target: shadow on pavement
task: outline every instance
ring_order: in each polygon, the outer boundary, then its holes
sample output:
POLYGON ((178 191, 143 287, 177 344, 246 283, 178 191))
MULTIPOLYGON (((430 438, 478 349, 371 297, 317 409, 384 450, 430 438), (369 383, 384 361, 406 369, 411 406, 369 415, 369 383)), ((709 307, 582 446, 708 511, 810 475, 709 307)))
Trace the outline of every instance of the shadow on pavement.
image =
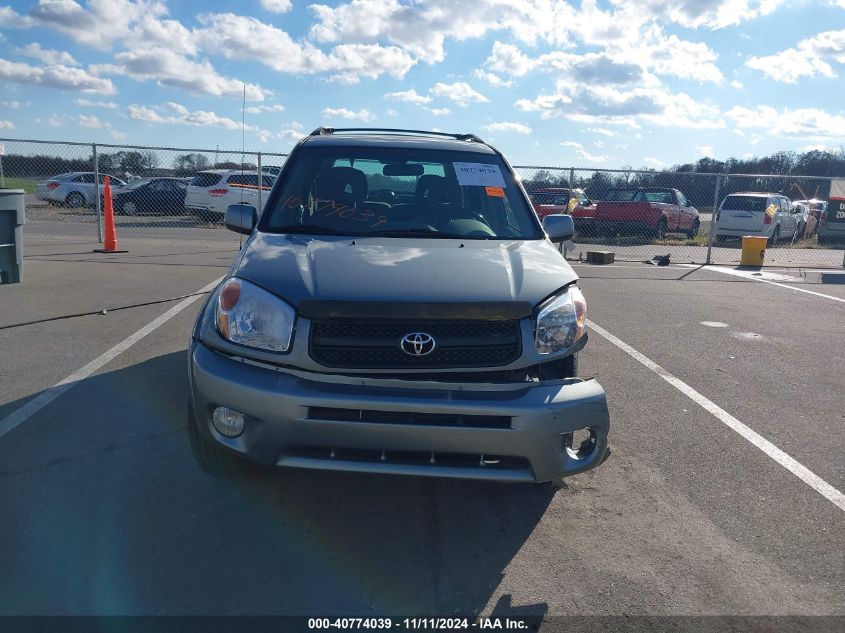
MULTIPOLYGON (((0 506, 7 521, 0 547, 0 614, 123 614, 474 615, 478 612, 541 616, 549 610, 546 602, 512 607, 509 594, 495 595, 506 568, 531 534, 554 497, 551 487, 306 471, 278 471, 246 481, 216 479, 202 473, 194 463, 188 445, 184 412, 187 389, 185 352, 167 354, 86 379, 0 440, 0 506)), ((4 416, 23 404, 23 400, 2 407, 4 416)))

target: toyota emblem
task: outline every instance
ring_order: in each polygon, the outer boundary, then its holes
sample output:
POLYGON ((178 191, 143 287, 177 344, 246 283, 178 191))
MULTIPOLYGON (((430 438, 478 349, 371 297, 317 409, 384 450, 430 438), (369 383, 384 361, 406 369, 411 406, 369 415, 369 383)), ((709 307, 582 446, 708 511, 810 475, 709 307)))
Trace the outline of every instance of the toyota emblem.
POLYGON ((400 348, 407 354, 417 357, 425 356, 429 354, 434 350, 436 345, 435 340, 432 335, 422 332, 414 332, 405 335, 400 341, 400 348))

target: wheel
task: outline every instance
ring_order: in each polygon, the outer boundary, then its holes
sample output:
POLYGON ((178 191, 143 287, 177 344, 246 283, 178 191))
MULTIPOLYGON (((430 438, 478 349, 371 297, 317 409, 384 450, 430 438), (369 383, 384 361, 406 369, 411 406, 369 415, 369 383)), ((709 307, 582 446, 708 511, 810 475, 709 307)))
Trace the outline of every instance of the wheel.
POLYGON ((817 237, 817 243, 820 245, 826 244, 827 240, 825 235, 819 233, 817 237))
POLYGON ((122 210, 123 214, 128 215, 137 215, 137 206, 134 202, 130 201, 126 201, 122 206, 122 210))
POLYGON ((658 223, 657 228, 655 232, 655 238, 661 240, 665 238, 667 228, 667 224, 665 219, 661 219, 658 223))
POLYGON ((770 247, 776 247, 780 238, 780 228, 779 226, 774 229, 774 231, 772 235, 768 241, 770 247))
POLYGON ((696 237, 700 229, 700 223, 698 219, 696 219, 690 229, 686 234, 689 239, 692 239, 696 237))
POLYGON ((198 466, 206 473, 216 477, 235 478, 246 476, 249 472, 249 464, 244 460, 226 451, 204 437, 198 429, 198 423, 194 414, 193 406, 189 398, 187 406, 188 434, 192 454, 198 466))
POLYGON ((84 207, 86 203, 84 196, 78 192, 72 192, 66 197, 65 201, 67 206, 74 208, 84 207))

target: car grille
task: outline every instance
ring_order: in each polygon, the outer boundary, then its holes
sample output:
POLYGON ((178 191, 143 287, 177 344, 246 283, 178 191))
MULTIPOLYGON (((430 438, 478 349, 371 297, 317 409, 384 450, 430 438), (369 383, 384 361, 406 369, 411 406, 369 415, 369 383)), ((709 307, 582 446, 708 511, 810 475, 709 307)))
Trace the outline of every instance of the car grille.
POLYGON ((519 358, 521 351, 519 321, 427 321, 393 320, 386 321, 334 320, 312 322, 310 352, 313 359, 324 366, 336 368, 385 369, 490 367, 507 365, 519 358), (431 335, 437 341, 434 350, 427 355, 415 356, 404 352, 399 345, 403 336, 416 331, 431 335))
POLYGON ((511 418, 507 416, 471 414, 430 413, 399 411, 389 411, 354 409, 327 407, 310 407, 308 411, 308 418, 314 420, 389 424, 398 424, 414 426, 444 426, 451 427, 504 429, 511 428, 511 418))

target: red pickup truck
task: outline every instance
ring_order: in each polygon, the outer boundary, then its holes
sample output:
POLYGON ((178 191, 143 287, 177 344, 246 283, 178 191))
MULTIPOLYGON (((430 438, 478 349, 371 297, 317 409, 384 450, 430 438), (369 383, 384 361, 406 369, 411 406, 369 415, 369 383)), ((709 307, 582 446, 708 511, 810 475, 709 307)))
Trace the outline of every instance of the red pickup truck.
POLYGON ((610 188, 603 199, 595 207, 594 227, 600 234, 609 235, 617 234, 636 235, 646 234, 661 240, 668 233, 684 233, 689 239, 697 235, 700 227, 699 213, 688 201, 681 191, 669 188, 641 187, 633 188, 610 188))
POLYGON ((575 188, 571 192, 569 188, 553 187, 545 187, 532 190, 528 192, 534 208, 541 220, 547 215, 554 214, 568 214, 572 216, 576 232, 585 232, 590 230, 595 216, 596 205, 589 198, 582 189, 575 188))

